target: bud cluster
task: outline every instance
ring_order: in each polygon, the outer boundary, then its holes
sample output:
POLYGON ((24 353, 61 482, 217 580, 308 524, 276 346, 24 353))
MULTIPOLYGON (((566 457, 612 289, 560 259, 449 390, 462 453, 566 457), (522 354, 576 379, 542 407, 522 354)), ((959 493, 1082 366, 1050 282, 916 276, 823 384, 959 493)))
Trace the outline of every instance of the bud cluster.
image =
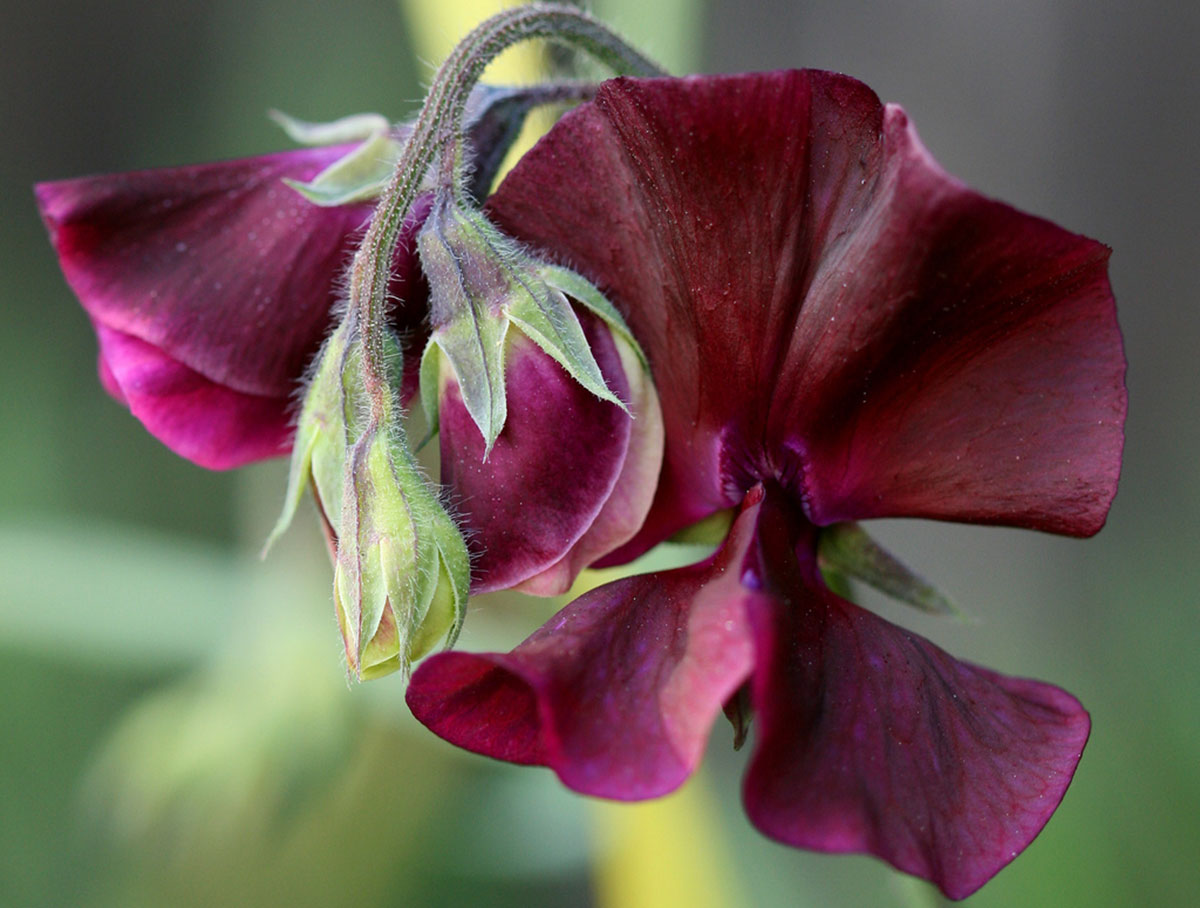
POLYGON ((307 144, 357 143, 312 180, 288 183, 313 205, 335 206, 380 199, 350 272, 349 297, 341 323, 329 336, 312 369, 296 431, 286 504, 271 540, 291 521, 305 486, 313 490, 335 558, 334 598, 349 667, 360 680, 404 670, 443 638, 452 645, 461 626, 472 577, 465 537, 412 454, 403 425, 401 345, 387 325, 392 265, 402 226, 422 194, 433 204, 415 243, 429 286, 430 337, 420 362, 420 394, 433 436, 445 401, 465 406, 478 439, 456 430, 442 433, 443 479, 477 542, 477 589, 519 586, 537 593, 564 592, 581 568, 632 538, 650 506, 663 452, 662 420, 644 356, 615 307, 583 277, 524 252, 476 207, 526 113, 536 104, 589 96, 591 86, 557 83, 526 90, 481 88, 476 84, 487 63, 508 46, 533 37, 555 37, 571 41, 619 71, 658 76, 662 71, 585 14, 569 8, 535 4, 496 15, 471 33, 442 65, 416 122, 393 129, 378 115, 360 115, 321 125, 275 116, 294 139, 307 144), (567 489, 554 486, 575 468, 585 475, 567 489), (510 429, 510 400, 519 401, 518 429, 510 429), (592 349, 600 343, 604 367, 592 349))
POLYGON ((330 336, 317 362, 298 423, 285 508, 271 538, 271 542, 288 526, 306 486, 311 486, 335 554, 334 600, 350 669, 363 680, 407 668, 410 661, 426 654, 443 635, 452 644, 462 623, 469 581, 469 563, 464 541, 409 449, 400 421, 396 390, 399 386, 398 347, 390 355, 389 385, 382 396, 382 419, 373 418, 368 389, 372 380, 364 368, 364 345, 349 319, 330 336))

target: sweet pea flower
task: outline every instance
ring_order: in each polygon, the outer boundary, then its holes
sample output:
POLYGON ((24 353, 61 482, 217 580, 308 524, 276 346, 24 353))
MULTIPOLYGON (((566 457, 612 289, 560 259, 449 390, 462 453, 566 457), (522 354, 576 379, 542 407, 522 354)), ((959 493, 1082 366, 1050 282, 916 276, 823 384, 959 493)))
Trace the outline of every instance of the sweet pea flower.
POLYGON ((416 717, 451 743, 500 759, 549 767, 574 791, 627 801, 666 794, 695 770, 714 722, 723 709, 754 737, 742 792, 747 814, 765 835, 799 848, 873 854, 961 899, 976 890, 1030 843, 1060 804, 1089 734, 1089 717, 1077 700, 1059 688, 970 665, 835 594, 821 575, 821 532, 865 518, 921 517, 1089 535, 1100 530, 1116 489, 1123 437, 1125 361, 1106 269, 1108 248, 973 192, 935 164, 903 112, 851 78, 822 72, 796 71, 754 75, 610 81, 593 102, 567 115, 516 167, 489 202, 490 217, 508 234, 590 278, 621 310, 650 361, 665 421, 665 459, 655 499, 639 535, 608 560, 627 560, 697 521, 725 511, 734 515, 721 547, 702 564, 619 580, 582 595, 509 654, 438 653, 418 666, 406 695, 416 717))
POLYGON ((422 359, 422 393, 430 421, 439 429, 442 476, 455 495, 461 522, 476 546, 477 592, 515 587, 541 596, 565 593, 581 569, 629 541, 641 526, 652 503, 662 459, 663 427, 657 399, 642 352, 620 315, 596 288, 574 272, 539 260, 511 242, 483 214, 455 203, 447 192, 436 200, 416 242, 430 287, 430 338, 422 359))

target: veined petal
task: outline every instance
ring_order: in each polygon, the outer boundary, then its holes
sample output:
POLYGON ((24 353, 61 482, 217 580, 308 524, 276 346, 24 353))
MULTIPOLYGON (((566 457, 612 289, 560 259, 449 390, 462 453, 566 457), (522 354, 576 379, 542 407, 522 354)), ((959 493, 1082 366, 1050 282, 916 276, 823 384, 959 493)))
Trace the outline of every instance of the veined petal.
POLYGON ((637 350, 620 335, 613 335, 629 386, 628 409, 632 417, 628 447, 617 482, 598 514, 581 538, 555 563, 517 586, 518 590, 541 596, 560 595, 567 592, 581 571, 628 542, 639 530, 650 508, 662 463, 663 435, 662 415, 651 377, 643 365, 637 350))
POLYGON ((758 521, 757 580, 771 596, 748 603, 754 632, 756 666, 751 688, 757 742, 744 785, 745 809, 762 832, 789 845, 830 852, 867 852, 937 884, 950 898, 963 898, 980 887, 1030 843, 1055 811, 1072 777, 1090 730, 1088 715, 1073 696, 1048 684, 1006 677, 956 660, 931 643, 833 595, 819 579, 808 521, 788 515, 788 506, 769 499, 758 521))
POLYGON ((816 530, 779 486, 752 488, 721 549, 705 564, 613 582, 578 598, 510 654, 440 654, 423 663, 414 674, 407 701, 420 722, 458 746, 500 759, 548 766, 577 792, 623 799, 652 797, 672 790, 695 767, 716 715, 740 690, 747 691, 755 744, 743 787, 747 812, 760 831, 787 844, 831 852, 867 852, 937 884, 950 898, 963 898, 978 888, 1030 843, 1060 803, 1088 737, 1089 717, 1072 696, 1050 685, 1005 676, 958 661, 926 641, 831 594, 820 579, 815 550, 816 530))
POLYGON ((605 85, 594 103, 569 114, 516 167, 491 201, 491 216, 504 230, 592 278, 622 310, 652 365, 667 424, 664 473, 645 529, 623 553, 629 557, 687 524, 733 504, 758 480, 778 481, 822 523, 876 516, 923 516, 1010 524, 1084 535, 1100 527, 1116 487, 1125 403, 1124 360, 1106 273, 1105 247, 985 198, 943 173, 920 144, 899 108, 885 108, 867 87, 842 75, 804 71, 675 80, 616 80, 605 85))
POLYGON ((241 392, 280 397, 290 394, 328 327, 335 284, 353 251, 349 240, 370 216, 369 206, 323 209, 308 203, 281 182, 284 177, 306 180, 350 150, 350 146, 330 146, 225 162, 83 178, 40 184, 36 196, 68 281, 95 322, 141 339, 214 381, 241 392))
POLYGON ((715 718, 752 669, 752 646, 744 601, 757 595, 739 585, 739 565, 753 536, 753 513, 736 524, 726 545, 708 563, 661 573, 632 577, 599 587, 573 602, 510 654, 442 653, 429 658, 416 669, 406 697, 415 716, 438 735, 468 750, 513 762, 549 766, 572 790, 626 801, 664 795, 682 783, 698 764, 715 718))
POLYGON ((1100 530, 1116 490, 1123 442, 1125 362, 1107 270, 1108 247, 975 193, 945 173, 928 154, 901 108, 888 104, 882 123, 882 171, 863 221, 842 248, 832 248, 815 273, 786 361, 769 433, 777 446, 797 449, 806 466, 805 491, 812 519, 823 524, 854 517, 913 516, 1021 526, 1083 536, 1100 530), (787 425, 804 417, 810 428, 801 435, 787 425))

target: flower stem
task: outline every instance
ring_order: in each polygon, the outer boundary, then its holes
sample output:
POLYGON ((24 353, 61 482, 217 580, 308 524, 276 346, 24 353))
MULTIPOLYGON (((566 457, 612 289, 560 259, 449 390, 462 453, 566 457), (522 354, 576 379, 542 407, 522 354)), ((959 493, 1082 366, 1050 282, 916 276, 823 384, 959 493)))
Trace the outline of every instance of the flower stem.
MULTIPOLYGON (((665 71, 633 48, 588 14, 569 6, 535 3, 503 11, 479 25, 453 50, 437 72, 406 148, 379 202, 366 235, 352 262, 346 319, 363 344, 365 386, 371 402, 367 435, 385 419, 390 393, 384 356, 384 329, 391 264, 405 216, 415 200, 422 181, 438 153, 463 156, 462 120, 468 95, 488 64, 507 47, 534 38, 553 38, 581 48, 618 73, 651 76, 666 75, 665 71)), ((452 173, 461 174, 461 162, 456 160, 452 173)))

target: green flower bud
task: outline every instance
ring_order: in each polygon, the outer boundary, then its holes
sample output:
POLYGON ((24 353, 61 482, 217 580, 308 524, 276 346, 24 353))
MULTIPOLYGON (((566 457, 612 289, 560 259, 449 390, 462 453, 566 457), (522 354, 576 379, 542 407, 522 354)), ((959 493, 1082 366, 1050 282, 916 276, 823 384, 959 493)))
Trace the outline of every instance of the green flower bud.
MULTIPOLYGON (((305 485, 311 485, 335 554, 334 599, 349 668, 362 681, 400 670, 406 673, 412 660, 422 657, 444 636, 450 646, 461 628, 469 585, 469 562, 464 540, 410 451, 399 418, 400 408, 389 388, 382 400, 369 398, 362 343, 349 319, 331 335, 320 355, 305 398, 295 438, 289 487, 283 513, 268 542, 268 547, 292 519, 305 485), (369 418, 372 402, 383 411, 369 418)), ((389 353, 391 389, 399 386, 398 348, 392 343, 389 353)))
POLYGON ((456 637, 461 624, 468 588, 468 558, 461 535, 441 506, 405 444, 388 432, 368 432, 353 448, 348 459, 339 527, 334 597, 349 664, 363 681, 407 668, 410 661, 425 655, 442 636, 456 637))

